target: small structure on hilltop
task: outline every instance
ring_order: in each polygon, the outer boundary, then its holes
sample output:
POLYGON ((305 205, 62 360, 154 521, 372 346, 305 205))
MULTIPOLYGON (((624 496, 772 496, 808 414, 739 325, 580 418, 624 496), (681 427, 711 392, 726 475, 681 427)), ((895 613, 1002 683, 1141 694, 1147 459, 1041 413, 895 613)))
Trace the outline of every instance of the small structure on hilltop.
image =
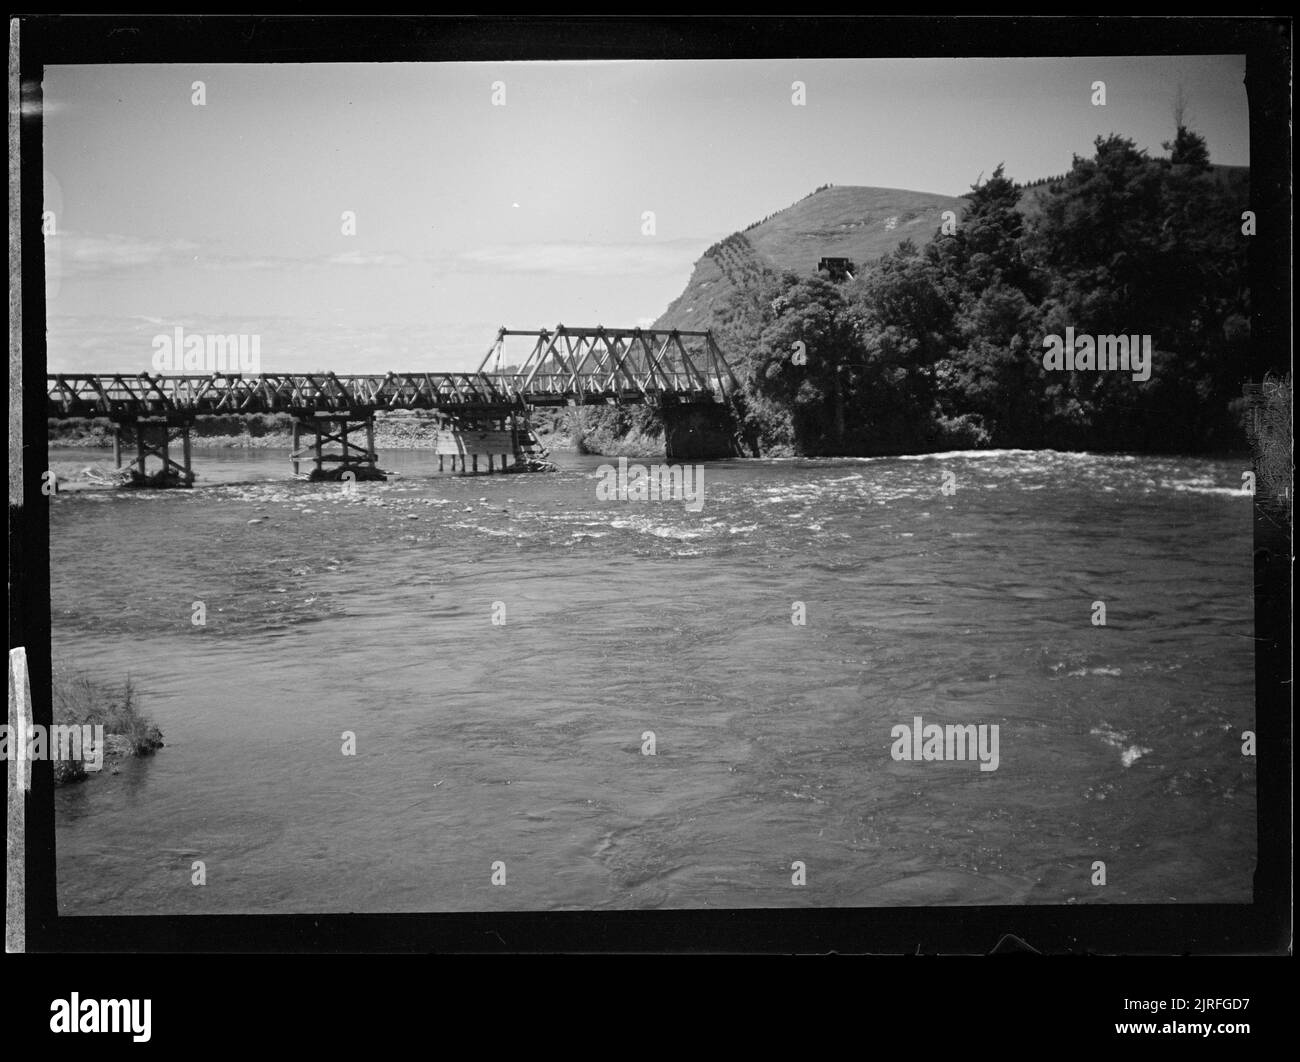
POLYGON ((818 272, 825 272, 833 282, 840 282, 846 279, 853 279, 856 266, 852 260, 839 257, 823 257, 818 263, 818 272))

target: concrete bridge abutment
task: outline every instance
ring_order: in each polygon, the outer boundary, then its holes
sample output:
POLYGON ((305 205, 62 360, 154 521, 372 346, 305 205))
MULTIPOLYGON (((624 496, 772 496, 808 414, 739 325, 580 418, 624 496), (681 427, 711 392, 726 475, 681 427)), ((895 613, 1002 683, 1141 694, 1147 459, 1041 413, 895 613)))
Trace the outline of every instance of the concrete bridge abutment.
POLYGON ((707 403, 665 403, 661 409, 664 426, 665 450, 668 461, 719 459, 742 456, 736 437, 737 427, 733 410, 728 404, 711 402, 707 403))

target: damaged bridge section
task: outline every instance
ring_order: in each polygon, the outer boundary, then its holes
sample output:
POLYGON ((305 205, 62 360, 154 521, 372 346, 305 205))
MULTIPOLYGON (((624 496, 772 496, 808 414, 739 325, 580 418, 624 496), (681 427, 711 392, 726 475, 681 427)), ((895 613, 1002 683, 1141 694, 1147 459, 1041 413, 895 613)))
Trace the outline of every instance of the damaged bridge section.
POLYGON ((374 439, 375 416, 380 412, 431 411, 438 424, 436 453, 460 472, 525 471, 537 466, 546 455, 529 424, 527 405, 479 373, 390 373, 383 375, 322 374, 206 375, 52 375, 47 378, 47 409, 51 419, 106 418, 114 424, 115 458, 119 470, 133 445, 135 457, 126 471, 133 486, 188 487, 194 483, 189 440, 196 416, 287 413, 293 419, 292 467, 295 474, 313 480, 382 480, 374 439))
POLYGON ((659 409, 664 423, 666 456, 671 460, 722 458, 741 455, 735 401, 741 385, 710 331, 570 327, 559 324, 552 330, 514 330, 502 327, 478 370, 491 378, 500 389, 518 397, 531 407, 540 406, 644 403, 659 409), (532 341, 531 351, 516 365, 506 364, 505 346, 510 337, 524 337, 532 341))
POLYGON ((214 415, 288 414, 293 420, 292 466, 295 475, 314 480, 384 480, 375 446, 375 416, 390 411, 428 411, 437 422, 435 445, 440 469, 469 474, 528 471, 545 467, 545 453, 528 419, 533 408, 567 405, 648 403, 660 410, 665 424, 667 456, 671 459, 724 457, 738 454, 734 402, 741 386, 709 331, 558 327, 553 330, 521 331, 502 328, 476 372, 349 375, 322 373, 174 375, 56 374, 47 376, 47 414, 50 419, 106 418, 114 425, 115 463, 130 485, 150 487, 192 487, 191 435, 196 417, 214 415), (504 346, 511 336, 532 339, 531 350, 519 365, 504 365, 504 346))

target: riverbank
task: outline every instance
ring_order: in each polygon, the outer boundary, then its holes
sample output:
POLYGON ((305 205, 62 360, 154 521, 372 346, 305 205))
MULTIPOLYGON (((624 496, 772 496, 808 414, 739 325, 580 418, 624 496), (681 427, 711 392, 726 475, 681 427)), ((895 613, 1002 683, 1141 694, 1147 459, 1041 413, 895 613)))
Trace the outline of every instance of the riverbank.
MULTIPOLYGON (((199 449, 290 449, 292 445, 292 420, 286 415, 256 415, 245 418, 229 416, 197 418, 191 432, 192 445, 199 449)), ((437 419, 413 413, 395 412, 376 415, 374 445, 379 451, 432 448, 436 444, 439 427, 437 419)), ((50 449, 111 449, 113 444, 112 425, 107 419, 48 421, 47 441, 50 449)), ((533 426, 544 447, 563 452, 583 452, 560 416, 548 417, 533 426)))
MULTIPOLYGON (((592 456, 662 459, 665 453, 664 429, 656 411, 646 406, 602 406, 533 411, 532 428, 539 442, 550 452, 592 456)), ((1240 446, 1233 450, 1200 454, 1204 457, 1249 457, 1251 442, 1259 449, 1262 437, 1271 435, 1267 474, 1269 489, 1285 499, 1291 474, 1290 422, 1291 388, 1289 379, 1273 382, 1254 399, 1255 419, 1245 424, 1240 446)), ((198 417, 191 434, 194 450, 292 450, 291 418, 286 414, 242 416, 198 417)), ((374 447, 378 452, 432 449, 437 441, 438 421, 420 412, 396 411, 375 415, 374 447)), ((75 449, 112 450, 112 424, 106 419, 48 421, 48 446, 52 452, 75 449)), ((772 459, 803 457, 813 458, 915 456, 925 453, 992 450, 987 444, 958 445, 947 439, 937 439, 926 449, 835 454, 798 452, 793 445, 767 439, 756 456, 772 459)), ((118 472, 110 463, 50 462, 61 486, 82 483, 91 486, 112 485, 118 472)), ((1101 453, 1110 452, 1139 453, 1107 449, 1064 451, 1051 447, 1020 447, 1023 451, 1101 453)), ((1178 451, 1149 450, 1148 456, 1178 456, 1178 451)))

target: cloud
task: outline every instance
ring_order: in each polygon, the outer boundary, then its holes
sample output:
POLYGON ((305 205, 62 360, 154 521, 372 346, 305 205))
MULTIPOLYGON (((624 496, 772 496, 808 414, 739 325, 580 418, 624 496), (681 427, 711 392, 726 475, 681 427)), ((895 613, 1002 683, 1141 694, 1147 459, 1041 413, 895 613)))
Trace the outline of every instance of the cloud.
POLYGON ((124 269, 173 265, 183 261, 192 261, 200 246, 190 241, 149 239, 118 234, 94 234, 63 232, 46 238, 47 264, 54 263, 65 274, 117 273, 124 269))
POLYGON ((184 314, 162 320, 140 314, 51 315, 47 330, 47 373, 153 372, 154 336, 172 334, 174 327, 182 327, 186 334, 259 335, 262 368, 266 373, 321 371, 343 373, 380 373, 388 371, 456 372, 475 370, 495 333, 495 324, 468 321, 445 324, 432 322, 346 321, 290 316, 248 316, 241 314, 184 314))
POLYGON ((90 276, 107 274, 118 275, 129 270, 187 267, 226 271, 301 270, 341 266, 354 268, 368 266, 397 267, 414 264, 400 253, 369 253, 353 250, 316 258, 232 253, 188 240, 153 239, 114 233, 93 233, 62 231, 46 237, 45 244, 47 274, 51 276, 90 276))
POLYGON ((248 271, 298 268, 311 263, 282 257, 242 255, 213 251, 210 246, 183 239, 155 239, 112 233, 93 233, 62 231, 45 238, 46 271, 49 277, 72 276, 120 275, 126 271, 189 268, 248 271))
POLYGON ((404 255, 386 253, 368 254, 355 250, 333 254, 324 260, 326 265, 361 266, 403 266, 411 263, 404 255))
POLYGON ((232 271, 280 270, 303 267, 306 263, 298 260, 271 256, 239 256, 216 254, 206 254, 197 258, 194 264, 202 268, 232 271))
POLYGON ((473 266, 504 272, 545 273, 585 276, 671 275, 687 271, 708 245, 708 241, 699 239, 656 240, 651 238, 637 243, 609 244, 570 242, 544 242, 492 245, 461 254, 461 260, 473 266))
POLYGON ((646 240, 631 243, 611 244, 556 241, 491 245, 449 257, 411 258, 397 252, 349 250, 311 258, 237 253, 185 239, 148 238, 117 233, 92 233, 65 231, 46 237, 46 266, 49 277, 120 275, 127 271, 185 268, 235 272, 345 268, 403 268, 421 265, 440 271, 471 269, 475 271, 596 277, 685 276, 710 242, 704 239, 646 240))

